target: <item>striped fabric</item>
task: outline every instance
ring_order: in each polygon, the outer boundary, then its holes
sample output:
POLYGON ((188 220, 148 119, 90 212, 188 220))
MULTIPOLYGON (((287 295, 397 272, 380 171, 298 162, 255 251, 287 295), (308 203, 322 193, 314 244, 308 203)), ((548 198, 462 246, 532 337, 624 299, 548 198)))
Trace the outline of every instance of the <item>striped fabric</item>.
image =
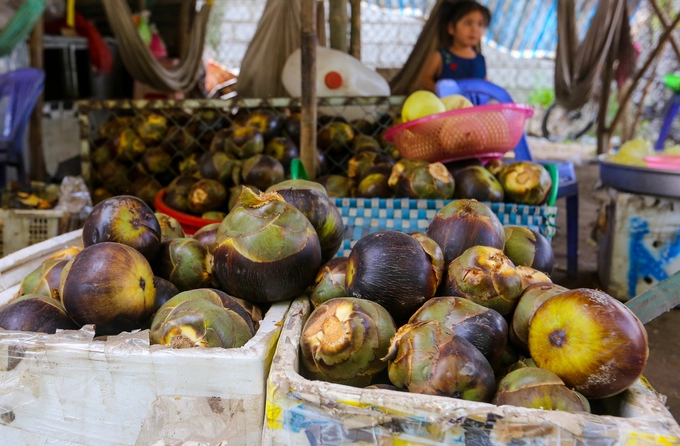
MULTIPOLYGON (((348 256, 351 249, 358 240, 367 234, 381 230, 395 230, 404 232, 425 231, 430 221, 439 210, 451 201, 439 200, 388 199, 336 198, 335 203, 341 213, 345 229, 343 244, 338 254, 340 256, 348 256)), ((486 203, 499 218, 504 225, 523 225, 538 230, 551 241, 556 231, 557 207, 545 206, 533 206, 504 203, 486 203)))
MULTIPOLYGON (((492 15, 492 19, 485 38, 485 43, 500 50, 507 52, 515 57, 528 58, 554 57, 557 40, 557 8, 558 0, 476 0, 490 9, 492 15)), ((387 9, 391 9, 401 14, 410 15, 418 17, 428 17, 436 2, 435 0, 365 0, 367 4, 387 9)), ((576 0, 576 9, 577 27, 583 36, 596 10, 598 0, 576 0)), ((628 0, 631 14, 636 11, 642 0, 628 0)))

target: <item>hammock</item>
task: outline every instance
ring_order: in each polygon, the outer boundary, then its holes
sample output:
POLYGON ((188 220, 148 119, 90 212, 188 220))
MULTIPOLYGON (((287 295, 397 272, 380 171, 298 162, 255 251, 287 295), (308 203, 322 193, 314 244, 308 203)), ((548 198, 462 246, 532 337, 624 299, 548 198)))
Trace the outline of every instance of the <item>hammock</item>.
POLYGON ((190 43, 184 50, 179 65, 172 69, 166 69, 152 54, 141 38, 131 18, 132 14, 126 0, 102 0, 111 27, 117 41, 124 65, 133 78, 162 92, 186 92, 192 89, 198 81, 206 32, 212 1, 207 0, 195 18, 189 35, 190 43))
POLYGON ((10 54, 19 43, 26 40, 41 16, 45 7, 45 0, 25 0, 24 2, 0 33, 0 58, 10 54))
POLYGON ((236 88, 239 96, 256 98, 279 97, 288 97, 289 95, 283 85, 281 78, 281 72, 289 55, 301 46, 301 37, 300 0, 268 0, 254 35, 243 58, 236 88))

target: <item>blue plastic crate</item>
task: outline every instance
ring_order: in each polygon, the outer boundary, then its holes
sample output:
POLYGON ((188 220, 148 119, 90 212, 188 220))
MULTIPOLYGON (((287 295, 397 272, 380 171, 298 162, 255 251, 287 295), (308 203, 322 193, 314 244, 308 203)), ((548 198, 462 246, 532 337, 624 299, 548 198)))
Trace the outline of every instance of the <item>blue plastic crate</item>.
MULTIPOLYGON (((335 203, 341 213, 345 228, 343 244, 338 254, 340 256, 348 256, 356 241, 368 234, 380 230, 395 230, 404 232, 425 231, 430 221, 439 210, 452 201, 448 200, 383 199, 343 198, 336 198, 335 203)), ((551 241, 556 231, 557 206, 533 206, 517 204, 485 202, 499 218, 504 225, 519 225, 526 226, 539 231, 551 241)))

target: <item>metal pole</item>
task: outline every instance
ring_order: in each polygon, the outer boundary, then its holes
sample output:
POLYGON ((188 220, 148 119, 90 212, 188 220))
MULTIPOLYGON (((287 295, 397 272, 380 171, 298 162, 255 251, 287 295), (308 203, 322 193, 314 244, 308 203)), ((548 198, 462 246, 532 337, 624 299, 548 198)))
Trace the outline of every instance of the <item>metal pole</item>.
MULTIPOLYGON (((43 95, 41 94, 35 105, 30 118, 29 145, 29 176, 31 180, 44 181, 46 176, 45 160, 44 159, 42 135, 42 119, 43 95)), ((30 36, 29 46, 31 66, 35 68, 44 69, 43 46, 43 18, 41 17, 36 24, 30 36)))

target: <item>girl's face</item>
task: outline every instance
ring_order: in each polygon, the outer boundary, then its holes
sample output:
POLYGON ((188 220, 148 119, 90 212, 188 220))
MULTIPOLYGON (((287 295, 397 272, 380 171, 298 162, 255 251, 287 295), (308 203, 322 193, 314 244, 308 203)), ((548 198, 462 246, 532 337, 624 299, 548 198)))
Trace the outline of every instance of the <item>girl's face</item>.
POLYGON ((448 28, 448 32, 453 38, 456 45, 469 46, 471 47, 476 46, 480 43, 483 33, 486 27, 485 18, 483 14, 479 11, 472 11, 454 23, 449 23, 448 28))

